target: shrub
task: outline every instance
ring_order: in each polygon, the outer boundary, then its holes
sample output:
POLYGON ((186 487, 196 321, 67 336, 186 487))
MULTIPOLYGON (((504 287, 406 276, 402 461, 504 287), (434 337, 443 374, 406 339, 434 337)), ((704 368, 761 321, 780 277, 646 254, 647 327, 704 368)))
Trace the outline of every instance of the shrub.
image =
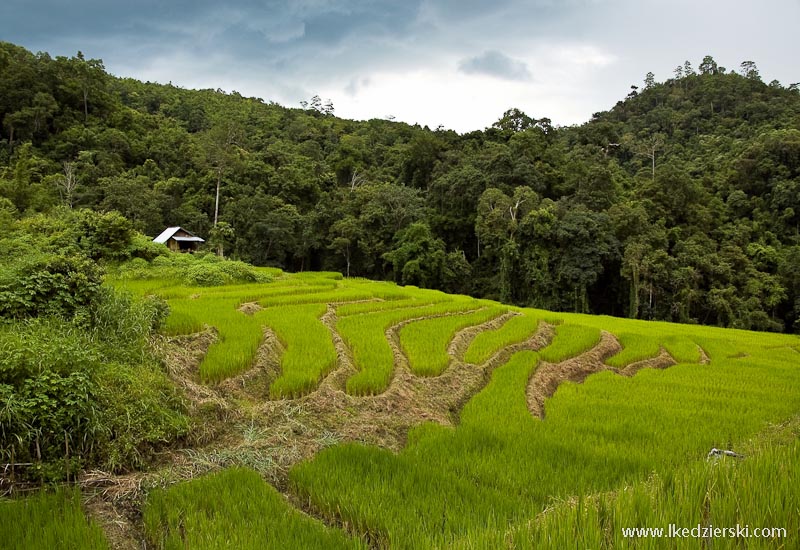
POLYGON ((224 285, 226 281, 225 275, 222 271, 211 266, 198 264, 188 269, 186 273, 186 279, 191 284, 201 286, 217 286, 224 285))
POLYGON ((166 303, 156 298, 137 299, 104 287, 100 297, 88 311, 91 323, 81 325, 51 316, 0 325, 0 456, 6 461, 31 462, 36 465, 24 473, 28 478, 57 479, 91 464, 116 471, 142 466, 156 449, 188 433, 189 424, 180 395, 147 349, 147 337, 166 317, 166 303), (64 441, 70 450, 68 461, 64 441))
POLYGON ((0 317, 22 318, 43 315, 52 315, 64 318, 71 318, 81 314, 99 295, 103 271, 98 265, 82 255, 63 256, 58 254, 40 253, 28 248, 28 253, 19 256, 0 270, 0 317))
POLYGON ((53 320, 37 320, 3 327, 0 333, 0 422, 2 426, 2 443, 0 453, 9 462, 37 462, 36 468, 28 473, 33 477, 42 478, 60 477, 65 474, 65 438, 72 449, 73 456, 86 454, 90 448, 90 443, 101 431, 101 414, 97 406, 98 387, 93 375, 102 367, 101 356, 82 332, 66 322, 53 320), (55 470, 46 468, 46 464, 56 464, 55 470))
POLYGON ((128 249, 128 254, 131 258, 151 261, 160 256, 165 256, 169 254, 169 249, 163 244, 153 242, 150 238, 140 233, 135 233, 131 239, 128 249))
POLYGON ((129 258, 131 244, 134 233, 130 221, 116 211, 104 213, 99 213, 86 209, 76 211, 72 216, 66 216, 69 221, 77 225, 78 233, 78 242, 82 250, 91 258, 97 260, 101 259, 119 261, 129 258))

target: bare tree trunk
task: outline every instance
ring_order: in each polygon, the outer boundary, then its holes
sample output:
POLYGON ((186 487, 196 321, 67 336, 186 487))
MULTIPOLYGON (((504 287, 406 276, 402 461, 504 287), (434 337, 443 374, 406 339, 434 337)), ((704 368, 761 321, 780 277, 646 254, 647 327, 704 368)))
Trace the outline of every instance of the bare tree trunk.
POLYGON ((351 177, 350 189, 351 193, 357 187, 362 184, 364 179, 363 175, 359 173, 358 169, 355 169, 351 177))
POLYGON ((656 160, 655 148, 652 153, 652 176, 653 182, 655 179, 655 158, 656 160))
POLYGON ((71 162, 64 162, 64 176, 60 177, 56 182, 59 187, 63 190, 63 196, 65 203, 69 208, 73 208, 73 195, 74 191, 77 186, 77 179, 75 173, 75 165, 71 162))
POLYGON ((66 479, 69 484, 70 465, 69 456, 69 447, 68 436, 66 430, 64 432, 65 454, 65 467, 66 479))
POLYGON ((219 204, 219 200, 221 180, 221 170, 218 169, 217 175, 216 190, 215 202, 214 221, 214 226, 216 226, 218 221, 219 204))
POLYGON ((639 270, 637 265, 633 265, 632 268, 630 306, 631 310, 630 313, 632 318, 637 319, 639 311, 639 293, 640 283, 639 270))

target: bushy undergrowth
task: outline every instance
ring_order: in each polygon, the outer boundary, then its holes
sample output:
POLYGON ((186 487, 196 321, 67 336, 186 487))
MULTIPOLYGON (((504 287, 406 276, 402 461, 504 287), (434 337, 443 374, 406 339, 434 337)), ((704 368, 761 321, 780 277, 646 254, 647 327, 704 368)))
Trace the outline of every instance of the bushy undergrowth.
POLYGON ((98 262, 111 262, 131 256, 131 233, 128 221, 117 214, 99 214, 88 211, 63 211, 54 216, 36 216, 11 223, 8 232, 0 236, 0 461, 22 465, 14 472, 16 476, 34 479, 60 479, 88 466, 120 471, 144 465, 154 449, 185 434, 189 428, 180 397, 149 350, 148 338, 164 321, 169 311, 166 301, 151 297, 137 298, 102 284, 103 271, 98 262))
POLYGON ((163 305, 155 300, 135 300, 105 287, 102 299, 94 304, 93 327, 87 328, 58 318, 44 317, 0 325, 0 419, 2 423, 0 454, 5 462, 34 463, 21 474, 30 478, 57 479, 89 464, 117 471, 143 465, 156 447, 186 433, 188 424, 179 395, 146 348, 146 340, 151 330, 163 321, 163 305))
POLYGON ((0 264, 0 317, 13 318, 35 317, 41 315, 54 315, 67 318, 80 314, 98 297, 102 280, 102 271, 98 265, 85 256, 79 255, 64 255, 56 253, 39 252, 32 247, 20 247, 13 251, 15 257, 13 262, 0 264))
POLYGON ((155 257, 150 263, 140 257, 120 266, 115 275, 119 278, 125 280, 136 280, 169 279, 176 283, 181 283, 192 286, 220 286, 239 283, 269 282, 273 280, 273 274, 280 271, 259 269, 243 262, 223 259, 211 254, 169 254, 155 257))

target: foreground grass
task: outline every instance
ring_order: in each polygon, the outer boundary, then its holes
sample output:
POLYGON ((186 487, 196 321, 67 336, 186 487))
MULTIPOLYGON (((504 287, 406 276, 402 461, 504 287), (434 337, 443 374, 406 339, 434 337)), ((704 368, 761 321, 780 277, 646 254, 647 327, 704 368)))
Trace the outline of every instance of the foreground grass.
MULTIPOLYGON (((457 428, 425 423, 409 432, 408 445, 399 453, 352 443, 329 448, 289 471, 293 495, 333 524, 345 524, 376 545, 395 548, 570 547, 612 547, 621 543, 612 530, 633 518, 656 522, 674 512, 689 521, 701 495, 727 484, 762 483, 766 473, 730 472, 732 477, 713 477, 722 469, 706 471, 705 456, 712 447, 738 449, 772 423, 779 423, 800 411, 800 369, 798 337, 592 316, 520 310, 521 315, 475 338, 467 352, 467 362, 482 363, 503 347, 529 339, 542 320, 557 325, 553 343, 537 352, 521 351, 493 372, 489 384, 461 409, 457 428), (526 388, 540 361, 555 363, 588 350, 599 342, 602 329, 619 336, 624 349, 607 363, 619 367, 668 351, 678 364, 666 370, 643 370, 630 379, 608 372, 591 376, 582 384, 564 383, 546 404, 546 420, 535 419, 528 410, 526 388), (565 525, 540 514, 545 508, 559 510, 559 502, 588 503, 577 510, 570 505, 551 517, 563 514, 565 525), (652 504, 663 497, 680 500, 658 512, 652 504), (624 495, 599 505, 597 493, 624 495), (701 365, 701 347, 711 362, 701 365), (664 481, 662 490, 647 479, 664 481), (643 508, 663 515, 644 515, 643 508), (629 497, 622 487, 633 487, 629 497)), ((337 327, 359 372, 346 383, 349 394, 370 395, 382 392, 390 382, 395 362, 385 331, 398 323, 409 323, 400 330, 400 342, 416 374, 435 375, 447 366, 446 345, 458 329, 487 320, 504 311, 497 304, 359 280, 344 281, 310 274, 259 285, 197 289, 157 286, 172 307, 171 328, 180 333, 208 324, 215 326, 221 338, 205 359, 223 378, 250 366, 265 325, 273 329, 287 349, 281 360, 282 373, 271 389, 273 397, 299 396, 312 390, 335 361, 330 334, 318 318, 333 303, 338 317, 337 327), (246 300, 267 308, 249 317, 235 309, 246 300), (243 350, 243 359, 236 359, 235 350, 243 350)), ((772 503, 756 493, 733 493, 740 502, 752 497, 752 505, 742 507, 737 518, 793 526, 787 515, 797 512, 796 501, 782 496, 772 503), (762 517, 755 512, 765 504, 774 516, 762 517)), ((765 452, 762 465, 794 480, 794 470, 780 465, 796 458, 765 452)), ((262 520, 274 525, 288 514, 283 507, 264 508, 262 520)), ((161 520, 157 529, 169 541, 181 520, 161 520)), ((187 495, 185 503, 172 506, 178 511, 196 506, 187 495)), ((296 547, 319 547, 317 542, 298 539, 296 547)), ((722 500, 703 509, 707 515, 724 506, 722 500)), ((779 495, 796 489, 773 483, 779 495)), ((721 511, 714 521, 730 521, 733 516, 721 511)), ((155 517, 166 518, 171 508, 167 504, 155 517)))
MULTIPOLYGON (((563 384, 548 403, 546 421, 532 417, 527 407, 525 388, 540 359, 554 363, 587 350, 599 340, 601 322, 583 325, 585 317, 565 315, 552 344, 539 352, 521 352, 495 371, 488 386, 470 400, 461 413, 461 423, 456 429, 430 424, 412 430, 407 447, 398 455, 380 449, 352 444, 325 449, 311 462, 298 465, 290 472, 295 491, 329 517, 352 524, 395 548, 442 547, 481 547, 476 540, 504 544, 507 526, 524 525, 554 500, 598 493, 644 481, 653 473, 666 479, 685 464, 700 466, 711 447, 736 449, 771 423, 779 422, 800 410, 800 369, 794 349, 774 345, 795 339, 778 335, 740 333, 700 327, 667 326, 664 332, 649 329, 660 345, 685 337, 710 349, 711 365, 681 364, 664 371, 643 370, 630 379, 607 372, 589 377, 584 384, 563 384)), ((575 547, 595 547, 589 535, 584 546, 566 534, 559 544, 525 542, 527 534, 519 534, 518 547, 575 547)), ((788 524, 792 509, 774 508, 776 525, 788 524)), ((619 322, 617 327, 640 333, 647 324, 619 322)), ((680 506, 697 504, 689 499, 680 506)))
POLYGON ((670 526, 694 528, 698 526, 724 528, 716 536, 693 538, 678 543, 689 547, 704 546, 723 549, 745 548, 789 548, 797 546, 800 535, 800 484, 800 430, 788 442, 760 445, 744 459, 726 458, 698 462, 644 482, 639 482, 622 490, 572 502, 559 503, 535 519, 514 530, 510 537, 490 536, 480 541, 480 546, 499 546, 510 539, 513 545, 539 547, 560 547, 661 549, 670 544, 664 538, 626 536, 625 528, 659 528, 667 532, 670 526), (755 537, 755 529, 776 527, 786 531, 780 532, 771 531, 766 537, 755 537), (737 526, 748 529, 749 537, 742 537, 743 529, 736 531, 737 526))
POLYGON ((0 548, 20 550, 38 550, 49 548, 100 550, 109 548, 101 528, 93 522, 88 521, 82 509, 79 490, 75 489, 65 489, 50 493, 44 492, 28 498, 16 500, 0 499, 0 548))
POLYGON ((242 468, 233 468, 164 489, 157 489, 149 493, 143 515, 145 534, 154 548, 165 550, 181 550, 185 548, 219 549, 232 548, 247 550, 298 548, 352 549, 365 548, 364 544, 293 509, 284 498, 255 472, 242 468))

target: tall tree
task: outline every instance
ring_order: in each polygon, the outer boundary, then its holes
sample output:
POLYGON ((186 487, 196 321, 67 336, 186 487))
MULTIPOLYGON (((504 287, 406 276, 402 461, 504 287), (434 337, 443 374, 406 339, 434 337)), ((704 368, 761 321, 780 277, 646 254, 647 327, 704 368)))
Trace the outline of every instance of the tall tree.
POLYGON ((743 61, 740 66, 742 71, 742 75, 749 79, 756 80, 760 80, 760 75, 756 65, 753 61, 743 61))
POLYGON ((239 159, 242 151, 243 128, 239 122, 231 118, 226 117, 218 120, 204 136, 202 143, 206 158, 213 173, 215 182, 215 191, 213 225, 217 224, 219 219, 220 191, 223 180, 228 172, 239 159))
POLYGON ((712 56, 706 55, 703 59, 699 67, 700 74, 707 75, 714 75, 718 73, 718 66, 712 56))

